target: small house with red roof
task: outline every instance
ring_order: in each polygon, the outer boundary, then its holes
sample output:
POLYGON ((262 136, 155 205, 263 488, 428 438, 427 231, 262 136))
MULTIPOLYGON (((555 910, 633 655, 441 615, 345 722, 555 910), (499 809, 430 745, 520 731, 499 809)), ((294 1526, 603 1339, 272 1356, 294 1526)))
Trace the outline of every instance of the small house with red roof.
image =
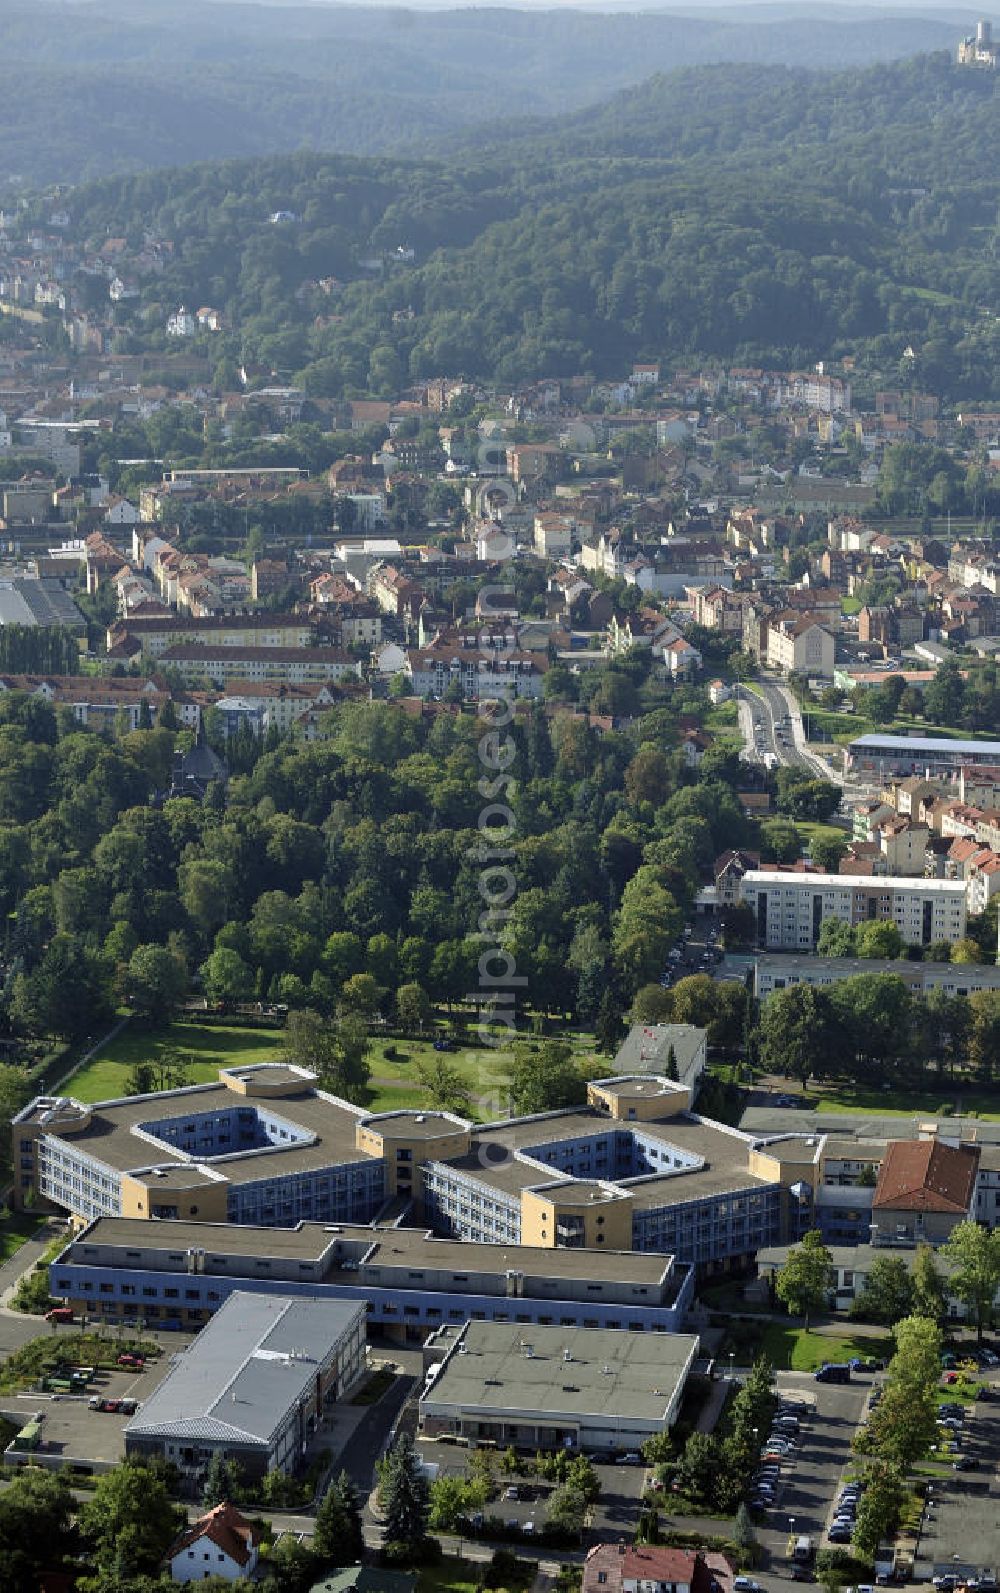
POLYGON ((232 1581, 252 1578, 258 1562, 260 1534, 233 1505, 223 1502, 202 1516, 177 1538, 164 1558, 172 1579, 178 1583, 188 1583, 212 1577, 221 1577, 232 1581))

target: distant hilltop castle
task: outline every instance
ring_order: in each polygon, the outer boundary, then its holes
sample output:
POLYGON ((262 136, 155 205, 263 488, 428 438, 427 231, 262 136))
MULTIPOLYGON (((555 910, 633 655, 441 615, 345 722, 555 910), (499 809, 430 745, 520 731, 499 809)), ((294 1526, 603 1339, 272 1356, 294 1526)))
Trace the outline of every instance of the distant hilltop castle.
POLYGON ((1000 47, 993 42, 991 22, 981 19, 977 24, 976 33, 965 38, 958 47, 957 59, 959 64, 984 66, 990 69, 997 70, 1000 47))

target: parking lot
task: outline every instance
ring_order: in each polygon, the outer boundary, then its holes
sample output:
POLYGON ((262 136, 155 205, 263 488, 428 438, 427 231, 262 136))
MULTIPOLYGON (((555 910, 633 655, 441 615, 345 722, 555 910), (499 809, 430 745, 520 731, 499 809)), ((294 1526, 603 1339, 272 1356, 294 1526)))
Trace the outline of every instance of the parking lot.
MULTIPOLYGON (((782 1467, 782 1477, 773 1508, 767 1512, 759 1537, 768 1554, 767 1583, 792 1582, 787 1553, 789 1535, 809 1535, 818 1549, 828 1547, 827 1531, 845 1471, 852 1459, 850 1444, 877 1375, 858 1374, 849 1385, 819 1385, 807 1374, 778 1373, 778 1391, 787 1398, 815 1399, 815 1417, 802 1425, 796 1451, 782 1467)), ((976 1463, 976 1470, 940 1469, 940 1475, 928 1479, 930 1494, 916 1548, 916 1582, 929 1582, 932 1573, 953 1573, 961 1584, 968 1573, 1000 1570, 1000 1370, 980 1375, 996 1397, 969 1406, 956 1456, 976 1463)))
POLYGON ((789 1534, 810 1536, 818 1548, 825 1543, 823 1533, 842 1474, 851 1456, 850 1446, 872 1384, 872 1376, 863 1374, 842 1385, 817 1383, 809 1374, 778 1372, 777 1386, 780 1396, 807 1401, 813 1406, 813 1414, 803 1422, 794 1456, 781 1466, 782 1475, 774 1507, 766 1513, 758 1537, 768 1552, 767 1579, 791 1582, 791 1568, 786 1557, 789 1534))
POLYGON ((78 1395, 26 1392, 1 1396, 0 1412, 21 1427, 38 1415, 43 1419, 38 1457, 57 1457, 62 1462, 103 1467, 120 1460, 124 1451, 123 1430, 130 1416, 91 1409, 88 1401, 93 1394, 110 1399, 133 1399, 142 1403, 159 1384, 172 1364, 171 1354, 165 1354, 139 1372, 126 1369, 102 1371, 85 1393, 78 1395))
MULTIPOLYGON (((601 1485, 601 1494, 592 1511, 591 1530, 594 1537, 609 1541, 634 1535, 639 1516, 641 1496, 647 1471, 643 1465, 599 1465, 595 1466, 601 1485)), ((500 1476, 498 1469, 499 1496, 486 1506, 485 1515, 498 1517, 511 1526, 514 1540, 527 1529, 529 1534, 541 1527, 545 1519, 547 1500, 557 1485, 544 1479, 515 1477, 509 1480, 500 1476), (517 1498, 510 1497, 511 1489, 516 1489, 517 1498)), ((470 1450, 452 1444, 420 1438, 417 1446, 422 1460, 429 1465, 436 1466, 440 1477, 464 1475, 470 1450)))
MULTIPOLYGON (((978 1463, 976 1471, 958 1472, 929 1480, 931 1496, 924 1513, 919 1546, 919 1561, 926 1565, 958 1569, 969 1564, 978 1571, 1000 1569, 1000 1481, 997 1474, 1000 1463, 1000 1398, 986 1403, 980 1401, 969 1407, 960 1443, 961 1455, 978 1463)), ((995 1370, 981 1380, 1000 1396, 1000 1378, 995 1370)))

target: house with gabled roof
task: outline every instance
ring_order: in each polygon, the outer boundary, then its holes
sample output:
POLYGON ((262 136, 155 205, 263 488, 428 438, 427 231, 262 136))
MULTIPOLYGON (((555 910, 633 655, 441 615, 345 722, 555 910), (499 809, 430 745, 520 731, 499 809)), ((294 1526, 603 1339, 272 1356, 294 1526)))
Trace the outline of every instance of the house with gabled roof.
POLYGON ((232 1581, 252 1578, 258 1564, 260 1533, 232 1504, 224 1501, 193 1522, 172 1544, 164 1559, 173 1581, 184 1584, 217 1576, 232 1581))
POLYGON ((872 1205, 872 1243, 876 1245, 913 1245, 922 1241, 935 1245, 944 1243, 956 1225, 973 1217, 980 1156, 979 1145, 949 1144, 938 1138, 922 1140, 890 1142, 881 1165, 872 1205))

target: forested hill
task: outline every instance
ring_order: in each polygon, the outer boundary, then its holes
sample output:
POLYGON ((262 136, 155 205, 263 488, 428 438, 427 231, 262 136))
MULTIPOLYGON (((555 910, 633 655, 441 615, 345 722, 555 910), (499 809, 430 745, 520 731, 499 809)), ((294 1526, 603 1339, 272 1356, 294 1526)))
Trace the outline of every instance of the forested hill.
POLYGON ((84 5, 58 0, 0 0, 0 54, 12 90, 0 98, 0 189, 15 174, 28 183, 73 182, 118 171, 312 148, 360 154, 424 149, 428 141, 504 117, 543 115, 592 104, 656 71, 721 61, 844 68, 941 48, 953 51, 968 19, 834 8, 818 18, 815 5, 742 7, 736 12, 602 14, 565 8, 525 12, 495 8, 419 11, 376 5, 223 5, 214 0, 96 0, 84 5))
POLYGON ((218 304, 238 333, 239 351, 295 373, 313 393, 393 390, 408 377, 451 371, 515 382, 544 374, 616 374, 631 357, 691 354, 793 365, 843 350, 884 362, 914 344, 927 382, 943 393, 1000 398, 1000 171, 985 153, 1000 147, 1000 88, 990 75, 961 69, 940 55, 837 75, 764 68, 715 67, 660 77, 596 110, 505 135, 458 159, 404 163, 307 156, 153 173, 91 185, 66 200, 77 236, 97 242, 110 232, 140 241, 146 232, 173 241, 173 262, 148 289, 125 337, 147 346, 176 302, 218 304), (329 274, 346 284, 329 314, 302 285, 329 274), (374 253, 386 257, 380 276, 364 266, 374 253), (276 209, 292 213, 287 226, 269 224, 276 209))

